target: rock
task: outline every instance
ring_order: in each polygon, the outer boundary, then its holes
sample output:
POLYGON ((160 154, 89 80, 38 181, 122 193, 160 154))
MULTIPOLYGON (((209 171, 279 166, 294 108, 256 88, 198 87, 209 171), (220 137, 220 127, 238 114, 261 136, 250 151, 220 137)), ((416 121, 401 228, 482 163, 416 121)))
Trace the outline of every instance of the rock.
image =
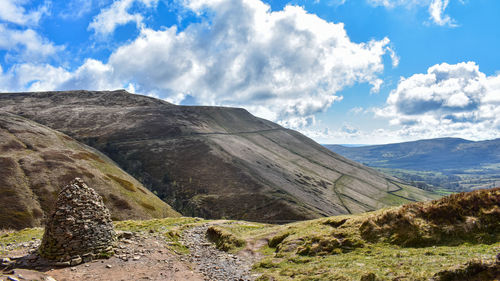
POLYGON ((0 258, 0 265, 2 266, 6 266, 12 263, 11 259, 7 258, 0 258))
POLYGON ((117 235, 118 239, 130 239, 134 236, 132 232, 126 231, 120 231, 122 232, 118 232, 117 235))
POLYGON ((12 281, 19 281, 19 279, 15 277, 11 276, 7 277, 7 280, 12 281))
POLYGON ((87 262, 91 256, 101 257, 108 257, 113 254, 113 244, 115 240, 115 234, 109 211, 104 205, 101 196, 96 193, 93 189, 89 187, 80 179, 76 178, 68 185, 63 188, 59 194, 54 210, 47 223, 42 241, 39 250, 40 256, 50 261, 57 262, 61 267, 66 264, 81 263, 84 255, 87 262), (78 257, 73 260, 69 257, 78 257))
POLYGON ((50 276, 46 276, 44 279, 44 281, 57 281, 57 280, 50 276))
POLYGON ((108 264, 107 263, 106 268, 110 269, 111 267, 112 269, 112 265, 108 264))
POLYGON ((81 263, 82 263, 82 258, 78 256, 79 257, 72 258, 70 262, 70 265, 73 266, 77 265, 81 263))
POLYGON ((53 265, 59 267, 64 267, 69 266, 71 265, 70 261, 64 261, 60 262, 53 262, 53 265))

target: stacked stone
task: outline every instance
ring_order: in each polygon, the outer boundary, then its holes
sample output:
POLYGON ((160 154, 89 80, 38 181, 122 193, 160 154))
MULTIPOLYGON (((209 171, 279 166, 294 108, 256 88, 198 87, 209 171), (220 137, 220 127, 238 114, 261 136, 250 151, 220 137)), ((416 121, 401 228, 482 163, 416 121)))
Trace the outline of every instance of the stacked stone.
POLYGON ((39 250, 40 256, 51 261, 57 265, 74 265, 101 257, 108 257, 113 254, 113 246, 115 239, 115 234, 109 211, 103 203, 101 196, 96 193, 93 189, 88 187, 81 179, 76 178, 59 193, 54 212, 49 219, 45 228, 45 232, 39 250))

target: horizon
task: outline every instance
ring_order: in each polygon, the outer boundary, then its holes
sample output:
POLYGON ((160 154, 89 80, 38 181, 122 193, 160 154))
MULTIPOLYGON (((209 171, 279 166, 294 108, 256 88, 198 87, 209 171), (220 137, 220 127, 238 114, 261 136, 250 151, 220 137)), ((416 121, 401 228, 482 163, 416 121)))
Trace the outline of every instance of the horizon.
POLYGON ((120 0, 55 2, 44 0, 19 1, 5 0, 0 5, 0 92, 50 91, 80 88, 88 90, 111 90, 123 88, 130 92, 158 98, 180 105, 220 106, 243 107, 256 116, 276 122, 285 127, 297 130, 320 143, 367 144, 385 144, 448 137, 461 138, 474 141, 500 138, 500 56, 494 47, 500 45, 500 19, 495 15, 500 9, 499 1, 427 0, 422 1, 340 0, 171 0, 120 0))

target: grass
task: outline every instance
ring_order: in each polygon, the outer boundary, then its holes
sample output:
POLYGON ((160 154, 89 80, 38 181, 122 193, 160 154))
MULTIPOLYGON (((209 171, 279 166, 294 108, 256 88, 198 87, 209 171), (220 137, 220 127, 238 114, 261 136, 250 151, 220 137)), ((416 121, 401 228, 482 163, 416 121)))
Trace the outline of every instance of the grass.
POLYGON ((460 244, 465 242, 474 243, 493 243, 500 240, 500 209, 499 205, 500 199, 500 188, 481 190, 466 193, 454 194, 435 201, 414 203, 383 211, 369 217, 361 224, 360 228, 363 239, 374 242, 383 241, 404 246, 418 246, 441 245, 460 244))
POLYGON ((8 254, 5 247, 10 244, 15 244, 28 242, 34 239, 41 239, 43 232, 43 228, 26 228, 20 231, 6 230, 0 230, 0 255, 8 254))
POLYGON ((131 220, 115 222, 115 229, 119 231, 144 232, 155 233, 162 235, 169 244, 169 249, 175 253, 180 254, 185 254, 189 253, 189 249, 181 243, 180 239, 184 230, 189 227, 206 222, 207 221, 199 218, 183 217, 177 217, 175 218, 156 219, 148 220, 131 220))
POLYGON ((220 227, 216 226, 210 226, 207 230, 207 236, 208 240, 213 242, 216 246, 217 249, 225 251, 233 250, 245 246, 246 242, 245 240, 230 232, 220 227))
POLYGON ((280 257, 270 256, 255 265, 255 270, 263 274, 260 280, 359 280, 363 277, 372 273, 380 280, 425 280, 444 269, 453 268, 457 265, 464 264, 473 259, 486 260, 492 260, 500 248, 500 243, 493 245, 464 245, 456 247, 445 246, 432 248, 403 248, 389 244, 377 243, 347 253, 317 257, 300 256, 290 253, 284 255, 280 257))
MULTIPOLYGON (((423 281, 438 275, 441 281, 452 276, 469 276, 486 265, 490 265, 494 275, 496 255, 500 252, 499 215, 500 189, 491 189, 468 193, 456 194, 434 201, 389 208, 369 213, 331 217, 280 225, 273 225, 240 221, 219 221, 209 228, 208 235, 219 249, 231 252, 246 251, 250 245, 256 245, 258 241, 268 241, 258 251, 262 259, 253 265, 253 270, 261 275, 259 280, 391 280, 423 281), (458 239, 452 235, 444 235, 439 230, 461 234, 458 239), (418 235, 409 235, 404 229, 410 232, 418 235), (474 227, 469 227, 472 219, 474 227)), ((155 233, 163 236, 169 243, 169 249, 178 254, 188 254, 189 250, 180 241, 183 230, 209 221, 197 218, 181 217, 140 221, 125 221, 115 222, 116 230, 155 233)), ((41 237, 41 229, 27 229, 17 232, 0 232, 0 241, 1 245, 29 241, 33 237, 41 237)))
POLYGON ((459 274, 470 271, 470 265, 465 269, 457 270, 457 266, 465 265, 474 260, 472 268, 478 268, 477 264, 485 263, 494 264, 495 257, 500 251, 499 223, 498 218, 499 189, 492 189, 463 194, 458 194, 432 202, 410 204, 400 207, 386 209, 364 214, 339 216, 276 226, 270 226, 257 230, 246 230, 240 227, 233 233, 250 240, 267 238, 268 244, 259 251, 265 257, 254 265, 254 270, 261 274, 260 280, 427 280, 440 272, 447 270, 459 274), (391 238, 401 236, 400 231, 409 225, 400 226, 400 221, 410 222, 416 227, 411 230, 425 234, 414 240, 418 245, 391 238), (373 230, 378 238, 367 237, 364 225, 377 220, 381 228, 387 231, 382 235, 373 230), (442 229, 455 231, 466 229, 464 225, 472 218, 476 218, 476 227, 468 228, 467 232, 458 232, 460 236, 453 235, 441 236, 437 230, 442 229))

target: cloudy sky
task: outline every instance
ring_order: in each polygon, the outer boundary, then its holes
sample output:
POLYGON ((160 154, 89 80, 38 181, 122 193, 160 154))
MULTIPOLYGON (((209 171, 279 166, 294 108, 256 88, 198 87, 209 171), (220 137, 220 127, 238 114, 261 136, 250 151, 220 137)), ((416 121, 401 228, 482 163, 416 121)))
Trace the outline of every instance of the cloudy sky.
POLYGON ((153 96, 181 105, 218 105, 244 107, 254 114, 300 131, 322 143, 385 143, 437 137, 460 137, 475 140, 500 138, 500 1, 495 0, 165 0, 0 0, 0 92, 84 89, 107 90, 123 88, 138 94, 153 96))

